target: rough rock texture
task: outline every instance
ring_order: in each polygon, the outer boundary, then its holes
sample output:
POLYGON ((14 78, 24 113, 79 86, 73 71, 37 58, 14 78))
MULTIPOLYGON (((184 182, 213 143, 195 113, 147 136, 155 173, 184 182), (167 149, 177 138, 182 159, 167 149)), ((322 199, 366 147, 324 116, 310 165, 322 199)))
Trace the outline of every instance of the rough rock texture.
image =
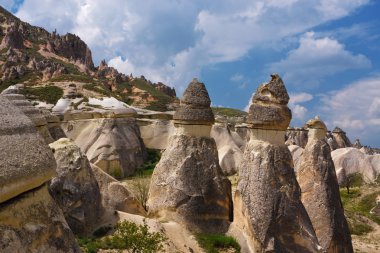
POLYGON ((106 214, 113 214, 115 210, 133 214, 146 215, 146 211, 131 192, 122 184, 118 181, 106 173, 100 168, 95 165, 91 165, 93 173, 99 186, 102 200, 102 204, 105 210, 106 214))
POLYGON ((139 129, 134 118, 117 118, 118 114, 103 115, 99 113, 98 118, 88 119, 82 119, 82 116, 87 118, 88 114, 78 114, 77 117, 71 113, 68 121, 63 122, 62 126, 67 136, 75 141, 75 142, 87 156, 90 162, 98 166, 111 175, 117 178, 122 178, 133 174, 136 170, 136 168, 142 165, 146 154, 146 150, 143 142, 141 138, 139 129))
POLYGON ((40 111, 41 111, 45 118, 48 124, 47 126, 50 134, 54 141, 58 140, 61 138, 66 138, 66 135, 61 127, 59 118, 57 115, 53 115, 50 111, 45 109, 41 109, 40 111))
POLYGON ((160 149, 162 150, 167 148, 168 142, 170 136, 174 133, 175 129, 173 124, 171 120, 157 119, 159 120, 153 119, 138 119, 137 123, 138 123, 143 141, 146 147, 152 149, 160 149))
POLYGON ((58 206, 48 193, 46 183, 55 173, 56 164, 52 152, 37 132, 31 120, 5 98, 0 95, 0 239, 0 251, 5 253, 22 252, 67 252, 71 253, 80 252, 79 248, 72 232, 68 226, 61 211, 58 206))
POLYGON ((1 203, 0 208, 0 248, 2 253, 12 253, 16 252, 23 253, 32 253, 36 252, 47 253, 55 252, 60 253, 79 253, 81 251, 71 230, 66 222, 62 212, 59 207, 50 196, 46 185, 44 185, 26 192, 16 197, 9 201, 1 203))
POLYGON ((234 221, 229 231, 242 245, 242 252, 319 252, 320 247, 310 220, 300 198, 301 192, 294 172, 291 154, 284 142, 285 132, 291 118, 290 110, 287 106, 288 96, 285 87, 278 75, 272 75, 271 83, 261 85, 258 89, 249 110, 249 130, 250 137, 245 149, 243 158, 239 168, 239 176, 238 185, 235 193, 234 210, 234 221))
POLYGON ((333 159, 339 184, 343 186, 345 180, 348 175, 356 173, 360 173, 362 175, 365 182, 368 183, 375 182, 376 178, 380 176, 380 154, 372 155, 368 155, 358 149, 354 148, 341 148, 331 152, 332 159, 333 159))
POLYGON ((354 144, 351 146, 358 149, 361 149, 363 147, 362 144, 361 144, 359 139, 356 139, 354 144))
POLYGON ((0 45, 0 49, 12 47, 11 48, 19 49, 23 49, 24 47, 24 39, 22 33, 16 29, 11 28, 4 36, 0 45))
POLYGON ((54 142, 49 145, 53 152, 57 163, 57 176, 52 179, 49 185, 50 193, 62 210, 70 227, 75 234, 84 235, 88 235, 92 233, 96 227, 99 218, 102 214, 101 198, 98 184, 94 176, 88 159, 72 141, 66 138, 62 138, 54 142))
POLYGON ((285 139, 286 139, 286 145, 296 145, 302 148, 303 148, 306 146, 308 139, 308 132, 306 129, 302 128, 288 128, 285 139))
POLYGON ((0 95, 0 157, 1 155, 0 164, 0 202, 10 199, 22 193, 37 187, 49 180, 55 173, 56 164, 53 155, 36 130, 30 119, 26 116, 7 99, 0 95))
POLYGON ((21 110, 25 115, 29 117, 34 124, 38 131, 45 140, 46 143, 50 143, 54 141, 54 140, 50 134, 47 126, 48 124, 45 117, 44 116, 39 109, 35 108, 23 95, 19 94, 4 94, 3 96, 7 98, 10 102, 21 110))
POLYGON ((155 89, 160 91, 171 97, 175 98, 176 97, 176 93, 175 89, 170 87, 166 85, 161 82, 157 82, 159 83, 153 83, 152 85, 155 89))
POLYGON ((173 220, 185 225, 188 229, 198 232, 205 232, 219 233, 227 231, 232 214, 231 187, 229 180, 223 176, 218 160, 217 148, 215 142, 212 138, 200 137, 195 137, 183 135, 175 135, 171 137, 168 147, 163 154, 153 173, 149 192, 148 205, 149 214, 160 218, 164 220, 173 220))
POLYGON ((215 140, 218 150, 219 163, 222 170, 225 175, 232 175, 236 173, 239 165, 242 159, 243 153, 242 149, 244 141, 242 140, 240 136, 232 131, 229 126, 216 124, 212 128, 211 133, 211 137, 215 140))
POLYGON ((335 128, 332 132, 332 134, 337 144, 337 149, 342 148, 351 147, 352 145, 350 141, 346 135, 346 134, 341 128, 337 127, 335 127, 335 128))
POLYGON ((247 118, 247 123, 253 128, 267 129, 280 130, 286 130, 290 122, 291 118, 291 112, 287 105, 289 98, 285 87, 281 78, 277 74, 273 74, 270 82, 262 84, 257 90, 253 98, 252 103, 249 109, 249 114, 247 118))
POLYGON ((301 188, 301 199, 311 220, 320 244, 325 251, 331 253, 348 252, 353 252, 351 238, 340 197, 339 188, 335 171, 334 164, 331 157, 331 151, 329 146, 325 139, 327 129, 322 121, 313 119, 306 124, 309 129, 309 140, 303 152, 300 165, 297 174, 297 179, 301 188))
POLYGON ((167 147, 153 173, 150 186, 147 205, 149 214, 164 220, 173 220, 183 225, 188 229, 194 232, 223 233, 227 231, 232 215, 231 183, 223 174, 219 164, 217 147, 214 139, 210 138, 211 124, 215 121, 210 106, 210 100, 205 85, 194 79, 187 88, 181 101, 181 105, 174 115, 176 132, 170 139, 167 147), (196 114, 187 114, 189 108, 196 114))
POLYGON ((193 79, 184 93, 182 98, 180 102, 180 106, 175 113, 173 118, 175 123, 188 124, 192 124, 196 125, 198 124, 207 125, 211 125, 215 122, 213 113, 210 107, 211 101, 208 94, 204 84, 199 82, 197 79, 193 79))
POLYGON ((291 153, 293 160, 294 169, 296 173, 297 173, 300 167, 301 161, 301 159, 300 159, 303 153, 304 149, 296 145, 291 145, 287 147, 291 153))

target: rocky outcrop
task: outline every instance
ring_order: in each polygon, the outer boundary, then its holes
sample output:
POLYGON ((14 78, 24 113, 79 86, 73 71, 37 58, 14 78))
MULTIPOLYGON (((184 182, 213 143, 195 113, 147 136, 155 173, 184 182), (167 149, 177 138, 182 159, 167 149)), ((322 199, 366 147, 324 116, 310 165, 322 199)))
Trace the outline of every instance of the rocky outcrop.
POLYGON ((373 155, 369 155, 358 149, 354 148, 339 148, 341 149, 334 150, 331 154, 337 174, 339 185, 344 186, 345 181, 347 176, 352 174, 359 173, 363 176, 363 180, 367 183, 371 183, 375 181, 380 175, 380 154, 373 155))
POLYGON ((210 107, 211 102, 204 84, 194 79, 184 93, 180 107, 174 115, 176 132, 170 139, 167 147, 155 169, 151 181, 147 205, 149 214, 163 220, 173 220, 183 225, 192 231, 199 232, 222 233, 226 231, 229 225, 232 213, 231 186, 229 181, 223 174, 219 165, 217 149, 215 142, 210 136, 211 125, 214 121, 213 114, 210 107))
POLYGON ((162 150, 167 148, 169 137, 174 133, 175 129, 172 121, 164 119, 143 119, 139 118, 137 122, 140 128, 141 136, 146 147, 152 149, 158 149, 162 150))
POLYGON ((52 196, 62 210, 71 229, 75 234, 82 235, 88 235, 92 233, 96 227, 97 223, 103 212, 101 204, 100 190, 97 182, 94 176, 88 159, 72 141, 66 138, 62 138, 54 142, 49 145, 53 152, 57 163, 57 176, 52 179, 49 185, 49 189, 52 196))
POLYGON ((23 49, 24 47, 24 39, 22 33, 16 29, 12 27, 5 33, 5 34, 0 45, 0 49, 6 48, 23 49))
POLYGON ((48 124, 45 117, 44 116, 39 109, 35 108, 23 95, 19 94, 4 94, 3 96, 7 98, 12 104, 20 109, 23 113, 29 117, 34 124, 38 131, 45 140, 46 143, 50 143, 54 141, 48 129, 48 124))
POLYGON ((286 141, 286 145, 296 145, 302 148, 303 148, 306 146, 308 139, 308 132, 306 129, 302 128, 288 128, 286 132, 286 136, 285 137, 286 141))
POLYGON ((132 193, 121 183, 106 173, 100 168, 95 165, 91 165, 93 173, 99 186, 101 194, 102 202, 102 206, 104 207, 105 213, 103 220, 106 221, 108 216, 113 215, 115 211, 119 211, 134 214, 146 216, 146 212, 142 205, 138 201, 132 193))
POLYGON ((135 120, 136 112, 132 109, 120 109, 106 110, 95 112, 89 112, 73 111, 65 113, 63 121, 61 125, 66 135, 76 143, 86 155, 91 163, 95 164, 109 174, 117 178, 123 178, 133 174, 139 166, 143 164, 146 154, 146 150, 143 142, 140 136, 140 132, 135 120))
POLYGON ((218 151, 219 163, 222 170, 225 175, 232 175, 236 173, 243 156, 243 152, 242 149, 245 144, 244 141, 236 132, 232 131, 231 127, 227 125, 215 124, 212 128, 211 133, 211 137, 215 140, 217 147, 218 151))
POLYGON ((336 149, 342 148, 351 147, 352 145, 350 141, 346 135, 346 131, 345 133, 341 128, 337 127, 336 126, 332 132, 332 136, 333 136, 335 141, 336 141, 337 146, 336 149))
POLYGON ((53 154, 35 129, 30 119, 4 97, 0 96, 0 213, 0 248, 3 253, 24 252, 57 252, 62 253, 67 252, 72 253, 80 252, 74 236, 67 224, 61 210, 48 193, 46 182, 50 180, 55 174, 56 165, 53 154))
POLYGON ((173 98, 177 97, 176 96, 176 92, 175 89, 170 87, 166 85, 161 82, 157 82, 159 83, 153 83, 152 85, 156 90, 160 91, 169 96, 173 98))
POLYGON ((354 144, 351 146, 358 149, 361 149, 363 147, 362 144, 361 144, 359 139, 356 139, 354 144))
POLYGON ((270 82, 261 85, 256 92, 249 110, 248 121, 250 139, 245 148, 243 159, 240 165, 238 185, 235 193, 234 210, 234 222, 229 231, 230 234, 236 237, 242 246, 242 252, 319 252, 320 248, 313 227, 304 207, 301 202, 300 189, 294 172, 291 154, 284 142, 285 132, 291 119, 291 113, 287 105, 289 98, 285 87, 280 77, 275 74, 270 82))
POLYGON ((303 153, 304 149, 296 145, 291 145, 287 147, 291 153, 293 160, 293 162, 295 173, 297 173, 300 167, 301 161, 301 159, 300 159, 303 153))
POLYGON ((301 190, 301 199, 311 220, 320 244, 325 251, 330 253, 353 252, 351 238, 340 197, 339 188, 333 161, 331 157, 331 151, 329 146, 325 139, 327 129, 324 123, 318 118, 307 121, 306 125, 309 131, 308 136, 308 142, 303 152, 300 165, 297 173, 297 177, 301 190))

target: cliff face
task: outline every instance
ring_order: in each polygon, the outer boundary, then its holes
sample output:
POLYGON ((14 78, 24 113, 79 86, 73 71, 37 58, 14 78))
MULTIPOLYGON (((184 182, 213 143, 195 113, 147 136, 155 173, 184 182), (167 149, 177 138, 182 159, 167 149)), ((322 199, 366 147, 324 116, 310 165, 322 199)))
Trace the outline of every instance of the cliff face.
POLYGON ((48 85, 61 86, 68 83, 75 83, 80 85, 94 96, 112 96, 124 102, 138 107, 161 111, 174 110, 177 100, 175 90, 160 82, 155 84, 143 77, 138 78, 120 73, 114 68, 108 66, 103 59, 98 68, 94 66, 91 51, 85 42, 74 34, 59 35, 56 31, 50 33, 42 28, 33 26, 19 19, 0 7, 0 92, 13 84, 22 83, 27 87, 31 89, 27 95, 31 95, 34 88, 48 85))

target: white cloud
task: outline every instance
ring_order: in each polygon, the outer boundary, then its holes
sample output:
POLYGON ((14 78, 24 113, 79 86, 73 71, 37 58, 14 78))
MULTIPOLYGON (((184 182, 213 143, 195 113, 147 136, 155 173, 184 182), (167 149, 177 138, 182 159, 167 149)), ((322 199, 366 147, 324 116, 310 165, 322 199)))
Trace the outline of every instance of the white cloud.
POLYGON ((313 99, 313 95, 312 95, 308 93, 302 92, 300 93, 290 93, 289 96, 290 98, 289 103, 293 104, 304 103, 302 102, 307 102, 313 99))
POLYGON ((321 100, 321 106, 320 113, 326 118, 326 122, 330 129, 338 126, 348 133, 352 140, 355 138, 360 138, 364 140, 362 143, 380 146, 380 127, 380 77, 374 77, 372 78, 364 79, 347 86, 340 90, 335 91, 323 96, 321 100))
POLYGON ((308 102, 312 100, 314 96, 308 93, 302 92, 300 93, 290 93, 289 96, 290 98, 289 102, 289 106, 292 111, 292 115, 293 121, 304 121, 305 118, 308 111, 308 110, 305 106, 299 105, 302 103, 308 102))
POLYGON ((234 82, 239 82, 243 80, 244 78, 245 77, 241 74, 237 74, 239 73, 235 74, 234 75, 230 77, 230 80, 234 82))
POLYGON ((208 65, 222 62, 233 61, 240 59, 256 48, 269 45, 286 38, 303 32, 325 22, 345 16, 362 5, 366 4, 369 0, 359 0, 332 1, 332 9, 324 1, 278 0, 243 0, 233 1, 229 0, 209 1, 167 0, 159 3, 155 0, 114 0, 110 1, 96 0, 70 0, 64 1, 42 0, 25 0, 17 15, 24 20, 33 24, 45 27, 51 31, 56 28, 59 33, 74 32, 87 42, 92 50, 96 63, 104 58, 111 63, 117 62, 117 67, 121 69, 133 69, 138 73, 145 71, 144 75, 153 81, 163 81, 180 89, 190 81, 194 76, 198 76, 203 68, 208 65), (127 60, 121 61, 117 58, 121 57, 127 60))
POLYGON ((289 83, 300 85, 313 86, 318 86, 323 78, 341 72, 352 69, 370 68, 371 64, 370 60, 365 55, 355 55, 345 49, 344 45, 335 40, 328 37, 320 38, 316 38, 314 32, 308 32, 300 38, 299 47, 289 52, 287 58, 270 65, 270 70, 272 71, 284 73, 284 78, 289 83))
POLYGON ((308 110, 306 107, 296 104, 294 105, 289 105, 292 111, 292 118, 297 120, 304 120, 305 117, 308 110))

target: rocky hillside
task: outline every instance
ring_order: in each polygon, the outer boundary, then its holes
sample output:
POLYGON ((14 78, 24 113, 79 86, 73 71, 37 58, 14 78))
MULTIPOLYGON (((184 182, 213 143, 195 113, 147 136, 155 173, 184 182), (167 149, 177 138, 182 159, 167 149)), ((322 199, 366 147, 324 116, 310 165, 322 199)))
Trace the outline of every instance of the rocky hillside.
MULTIPOLYGON (((172 110, 176 107, 177 101, 175 90, 162 83, 153 83, 142 76, 138 78, 120 73, 114 68, 107 66, 104 59, 99 66, 95 67, 90 50, 84 41, 74 34, 59 35, 56 31, 50 33, 42 28, 34 26, 22 21, 1 7, 0 8, 0 92, 11 85, 22 83, 26 86, 25 93, 30 96, 38 96, 42 93, 49 93, 44 97, 49 97, 66 93, 67 88, 72 84, 79 88, 79 94, 85 96, 89 94, 96 97, 112 96, 124 102, 137 107, 160 111, 172 110), (50 87, 55 86, 59 88, 54 90, 50 87)), ((43 102, 53 103, 54 101, 45 99, 43 102)))

